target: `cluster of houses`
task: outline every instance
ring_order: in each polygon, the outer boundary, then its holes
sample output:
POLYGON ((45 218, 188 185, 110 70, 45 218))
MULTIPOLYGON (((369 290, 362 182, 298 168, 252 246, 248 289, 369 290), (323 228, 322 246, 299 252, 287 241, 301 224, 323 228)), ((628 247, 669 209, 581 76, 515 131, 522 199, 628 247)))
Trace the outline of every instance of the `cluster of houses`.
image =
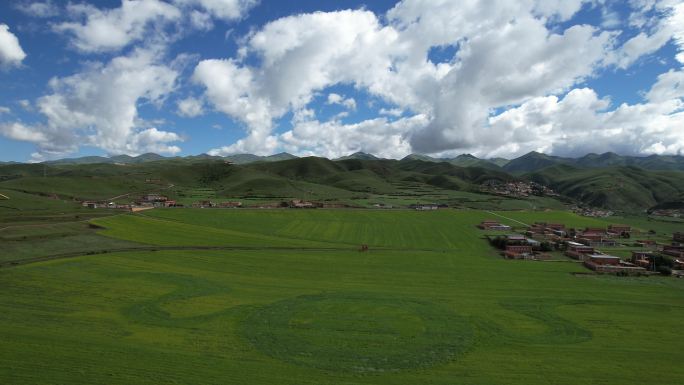
POLYGON ((90 201, 82 201, 81 203, 82 207, 94 209, 101 208, 130 208, 130 205, 117 205, 116 203, 112 202, 90 201))
POLYGON ((651 215, 678 218, 684 216, 684 210, 680 209, 658 209, 650 212, 651 215))
POLYGON ((293 208, 305 209, 308 208, 315 208, 319 206, 313 202, 308 201, 299 199, 294 199, 288 202, 288 207, 293 208))
POLYGON ((606 228, 592 227, 587 227, 584 229, 566 228, 565 224, 555 223, 538 222, 528 227, 525 233, 529 236, 541 238, 553 242, 572 240, 590 246, 594 246, 613 247, 617 245, 616 239, 621 238, 630 238, 632 233, 632 226, 616 224, 610 225, 606 228))
POLYGON ((298 199, 294 199, 289 201, 283 202, 281 203, 280 207, 283 207, 299 209, 326 208, 348 208, 349 206, 345 204, 341 203, 327 202, 315 202, 298 199))
POLYGON ((678 232, 673 234, 673 237, 671 245, 667 245, 663 246, 663 253, 667 255, 672 256, 679 259, 684 259, 684 233, 678 232))
POLYGON ((570 208, 576 214, 587 217, 595 217, 600 218, 614 216, 614 212, 610 210, 594 208, 574 206, 570 208))
POLYGON ((415 204, 411 204, 407 207, 412 210, 425 211, 436 210, 450 207, 446 204, 429 203, 423 204, 417 203, 415 204))
POLYGON ((505 258, 510 259, 541 260, 548 260, 552 258, 550 254, 544 252, 539 241, 529 238, 523 235, 511 234, 504 236, 503 251, 502 253, 505 258))
POLYGON ((634 251, 630 262, 621 260, 619 257, 603 253, 591 246, 569 240, 566 244, 566 249, 565 254, 570 257, 579 261, 582 261, 585 266, 594 271, 608 273, 618 273, 632 275, 645 274, 650 264, 644 266, 643 259, 651 254, 648 252, 634 251))
MULTIPOLYGON (((523 234, 511 234, 488 237, 491 243, 501 250, 501 254, 508 259, 545 260, 552 258, 546 253, 551 250, 564 250, 565 255, 581 262, 588 268, 596 272, 630 275, 646 274, 650 271, 655 271, 664 261, 663 256, 669 256, 670 269, 674 275, 684 276, 684 233, 674 233, 671 245, 658 245, 653 239, 638 240, 633 244, 643 249, 632 252, 631 259, 627 260, 598 251, 597 247, 612 247, 617 245, 617 238, 630 238, 634 230, 628 225, 613 224, 605 228, 590 227, 583 229, 566 228, 565 224, 555 223, 537 222, 527 228, 523 234), (642 250, 647 248, 652 250, 642 250)), ((479 229, 497 231, 510 231, 511 227, 494 220, 486 220, 477 225, 479 229)))
POLYGON ((215 202, 208 200, 201 200, 196 202, 192 203, 191 207, 196 208, 238 208, 242 207, 242 202, 236 201, 219 202, 215 202))
POLYGON ((175 201, 170 199, 166 196, 154 193, 150 193, 142 196, 133 203, 129 204, 120 204, 110 201, 82 201, 81 203, 82 207, 94 209, 102 208, 113 209, 122 209, 136 211, 153 208, 164 207, 183 207, 175 201))
POLYGON ((545 196, 559 196, 559 194, 545 186, 535 182, 502 182, 495 180, 491 180, 481 184, 481 191, 484 192, 499 195, 514 197, 545 196))
POLYGON ((152 207, 156 208, 165 207, 183 207, 180 205, 174 200, 169 199, 168 197, 160 194, 153 193, 149 193, 141 197, 136 203, 137 206, 142 207, 152 207))

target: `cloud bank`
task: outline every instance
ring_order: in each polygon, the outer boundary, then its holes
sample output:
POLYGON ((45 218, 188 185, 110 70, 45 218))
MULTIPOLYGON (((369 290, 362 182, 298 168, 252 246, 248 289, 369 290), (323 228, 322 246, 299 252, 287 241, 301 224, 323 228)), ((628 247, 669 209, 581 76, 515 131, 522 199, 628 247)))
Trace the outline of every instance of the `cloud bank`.
MULTIPOLYGON (((588 25, 572 25, 562 30, 553 22, 568 21, 583 6, 581 1, 468 2, 403 0, 386 14, 387 23, 382 23, 378 16, 364 9, 290 16, 270 22, 249 36, 241 48, 242 57, 257 56, 259 66, 248 65, 239 57, 200 61, 193 80, 205 87, 205 96, 214 108, 244 123, 248 135, 234 144, 213 150, 216 155, 237 152, 271 153, 280 146, 295 152, 339 156, 358 149, 386 156, 401 156, 413 152, 440 154, 470 152, 485 156, 510 156, 533 150, 567 153, 610 150, 635 153, 680 151, 684 128, 677 125, 681 94, 670 85, 680 72, 665 74, 648 94, 660 93, 657 101, 651 96, 646 104, 620 106, 609 114, 601 111, 610 107, 609 100, 598 100, 594 91, 575 87, 605 69, 626 67, 673 39, 682 46, 682 5, 674 2, 651 3, 652 20, 645 21, 647 8, 640 8, 642 22, 652 27, 620 45, 617 32, 588 25), (410 111, 412 116, 395 122, 380 117, 346 125, 335 119, 320 122, 308 114, 299 114, 322 91, 336 84, 350 84, 392 105, 394 111, 410 111), (273 122, 290 112, 303 116, 292 123, 294 128, 276 136, 273 122), (455 52, 447 61, 433 62, 429 53, 435 48, 450 48, 455 52), (609 133, 617 133, 635 145, 618 144, 609 133), (636 120, 629 123, 619 116, 630 115, 636 120), (581 126, 576 116, 569 109, 581 115, 581 126)), ((330 93, 327 103, 341 103, 342 96, 330 93)))
MULTIPOLYGON (((174 60, 169 54, 176 43, 185 37, 211 30, 221 23, 241 23, 258 4, 256 0, 122 0, 119 7, 103 8, 74 1, 60 7, 49 1, 20 3, 21 11, 38 18, 49 18, 51 30, 66 39, 72 51, 87 58, 77 73, 52 78, 47 93, 29 104, 40 117, 38 124, 6 120, 0 124, 0 135, 37 144, 36 160, 76 151, 80 145, 94 146, 110 153, 179 152, 184 137, 163 126, 166 122, 141 119, 141 107, 170 108, 173 115, 195 120, 210 112, 218 112, 244 130, 244 137, 207 149, 213 155, 246 152, 265 155, 280 151, 335 157, 362 150, 386 157, 401 157, 413 152, 440 155, 516 156, 532 150, 564 155, 611 151, 627 154, 680 153, 684 150, 684 1, 631 0, 625 7, 630 11, 621 18, 603 2, 576 0, 469 1, 431 0, 402 0, 384 14, 358 9, 295 14, 252 26, 246 34, 236 37, 237 50, 209 58, 189 59, 193 55, 181 54, 174 60), (674 50, 672 64, 642 94, 641 101, 618 105, 586 84, 592 80, 615 71, 639 71, 640 61, 670 44, 674 50), (596 26, 576 21, 578 12, 599 7, 603 18, 596 26), (322 113, 326 107, 335 114, 322 113)), ((0 64, 5 68, 18 67, 27 55, 7 25, 0 23, 0 64)))

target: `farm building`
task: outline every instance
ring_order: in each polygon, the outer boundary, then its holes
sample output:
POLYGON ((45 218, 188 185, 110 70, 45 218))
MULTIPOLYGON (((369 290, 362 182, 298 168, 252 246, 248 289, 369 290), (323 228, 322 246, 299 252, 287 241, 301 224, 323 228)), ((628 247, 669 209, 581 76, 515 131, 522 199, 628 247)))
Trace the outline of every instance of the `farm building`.
POLYGON ((594 264, 601 265, 608 265, 619 266, 620 262, 620 258, 616 256, 613 256, 605 254, 588 254, 586 260, 586 261, 594 264))
POLYGON ((504 256, 509 259, 526 259, 532 256, 533 251, 532 246, 526 245, 507 245, 504 252, 504 256))
POLYGON ((8 200, 11 199, 7 196, 3 194, 0 194, 0 200, 8 200))
POLYGON ((654 268, 655 258, 654 260, 655 255, 649 251, 632 251, 631 263, 648 269, 652 267, 654 268))
POLYGON ((289 207, 294 208, 314 208, 316 207, 314 203, 312 202, 302 200, 298 199, 294 199, 289 202, 289 207))
POLYGON ((508 231, 511 230, 511 226, 505 225, 500 223, 500 222, 493 220, 485 220, 480 223, 477 227, 484 230, 504 231, 508 231))
POLYGON ((622 236, 631 234, 632 230, 631 226, 627 225, 619 224, 612 224, 608 226, 608 232, 612 234, 616 234, 618 236, 622 236))
POLYGON ((152 193, 144 195, 142 200, 146 202, 164 202, 168 200, 168 197, 158 194, 152 193))
POLYGON ((673 256, 677 258, 684 258, 684 245, 672 244, 674 245, 667 245, 663 247, 663 253, 667 255, 673 256))
POLYGON ((657 242, 654 240, 641 240, 641 239, 635 241, 635 246, 647 248, 656 248, 657 246, 657 242))
POLYGON ((597 234, 604 235, 607 233, 606 229, 597 227, 587 227, 581 232, 583 233, 587 233, 591 234, 593 233, 597 234))
POLYGON ((84 207, 94 209, 104 207, 107 205, 98 202, 90 201, 84 201, 81 203, 82 207, 84 207))
POLYGON ((202 200, 192 204, 192 207, 195 208, 211 208, 216 207, 216 203, 213 202, 208 200, 202 200))
POLYGON ((588 246, 580 243, 574 242, 567 242, 567 248, 565 253, 566 255, 578 260, 584 260, 587 255, 592 255, 595 251, 592 246, 588 246))
POLYGON ((501 254, 510 259, 543 259, 534 251, 539 249, 540 243, 523 235, 515 234, 508 234, 510 235, 487 236, 491 244, 498 249, 502 250, 501 254))
POLYGON ((228 202, 220 202, 218 206, 218 207, 223 208, 235 208, 242 207, 242 202, 236 201, 230 201, 228 202))
POLYGON ((505 258, 510 259, 540 260, 545 260, 552 259, 550 255, 545 253, 541 253, 534 251, 533 247, 528 245, 508 245, 502 254, 505 258))
POLYGON ((639 274, 646 273, 646 269, 627 262, 621 261, 619 257, 602 254, 589 254, 583 264, 590 269, 599 272, 607 273, 634 274, 639 274))
POLYGON ((684 233, 682 232, 675 232, 677 233, 673 233, 673 243, 684 244, 684 233))
POLYGON ((616 246, 617 243, 613 240, 605 237, 601 235, 595 235, 592 233, 588 235, 586 233, 577 238, 578 242, 588 246, 610 246, 608 247, 616 246))
POLYGON ((448 206, 444 205, 439 205, 434 203, 431 203, 427 204, 412 204, 408 206, 410 209, 414 209, 419 211, 423 211, 436 210, 440 208, 444 208, 448 206))
POLYGON ((527 234, 531 236, 542 236, 545 238, 550 238, 567 237, 567 231, 565 225, 560 223, 535 222, 532 226, 529 226, 527 230, 527 234))
POLYGON ((523 235, 514 234, 504 235, 504 237, 507 245, 527 245, 528 243, 528 239, 523 235))

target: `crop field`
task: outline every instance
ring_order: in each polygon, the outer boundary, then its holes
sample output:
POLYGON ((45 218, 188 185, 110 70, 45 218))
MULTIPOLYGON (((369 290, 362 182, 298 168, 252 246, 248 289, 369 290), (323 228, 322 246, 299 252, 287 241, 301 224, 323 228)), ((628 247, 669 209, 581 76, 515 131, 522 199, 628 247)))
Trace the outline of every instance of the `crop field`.
MULTIPOLYGON (((543 262, 504 260, 490 247, 474 224, 494 217, 515 226, 539 220, 563 222, 571 226, 606 226, 608 222, 563 212, 498 212, 447 210, 424 212, 401 210, 237 210, 167 209, 92 219, 94 236, 113 243, 159 248, 73 257, 0 269, 0 384, 261 384, 411 384, 515 384, 594 385, 679 384, 684 376, 681 357, 684 335, 681 330, 684 313, 684 280, 656 276, 640 278, 590 275, 584 267, 571 261, 543 262), (370 246, 367 252, 358 251, 361 244, 370 246)), ((670 230, 669 224, 657 224, 657 232, 670 230)))

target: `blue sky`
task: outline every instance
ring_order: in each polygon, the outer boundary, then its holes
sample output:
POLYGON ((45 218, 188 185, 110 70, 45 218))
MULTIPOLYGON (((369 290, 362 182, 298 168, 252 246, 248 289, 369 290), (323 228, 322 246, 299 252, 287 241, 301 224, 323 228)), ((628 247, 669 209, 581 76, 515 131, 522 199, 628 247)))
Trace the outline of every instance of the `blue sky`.
POLYGON ((335 157, 361 151, 398 159, 412 152, 447 157, 469 152, 482 157, 514 157, 533 150, 568 156, 610 151, 631 155, 680 154, 684 149, 684 5, 677 0, 585 1, 456 2, 444 0, 369 1, 167 0, 46 1, 25 0, 0 3, 0 161, 37 161, 72 156, 156 153, 175 155, 291 152, 295 154, 335 157))

